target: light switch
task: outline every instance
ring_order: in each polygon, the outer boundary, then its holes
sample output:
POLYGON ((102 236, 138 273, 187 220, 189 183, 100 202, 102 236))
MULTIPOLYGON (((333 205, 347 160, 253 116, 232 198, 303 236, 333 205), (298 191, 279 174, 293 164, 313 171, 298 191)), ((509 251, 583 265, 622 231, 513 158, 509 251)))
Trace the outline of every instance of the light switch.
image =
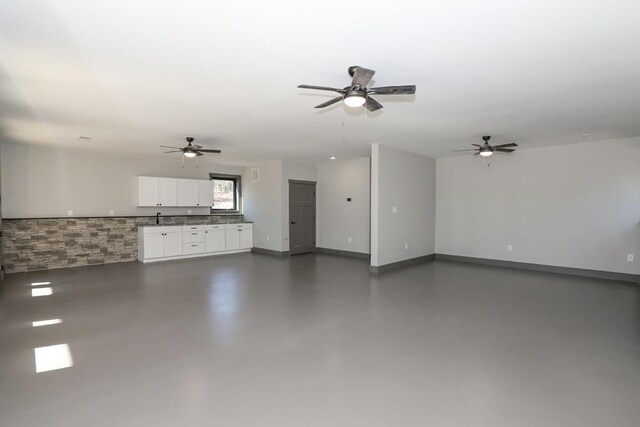
POLYGON ((392 208, 392 213, 396 214, 397 212, 397 208, 398 207, 394 206, 392 208))

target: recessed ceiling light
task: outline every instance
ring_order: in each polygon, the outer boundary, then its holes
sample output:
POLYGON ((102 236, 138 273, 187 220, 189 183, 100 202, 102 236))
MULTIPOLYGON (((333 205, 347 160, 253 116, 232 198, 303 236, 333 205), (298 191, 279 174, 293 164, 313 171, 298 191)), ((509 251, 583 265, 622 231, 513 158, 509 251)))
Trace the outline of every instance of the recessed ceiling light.
POLYGON ((583 136, 581 137, 586 138, 590 138, 594 135, 590 133, 586 133, 581 135, 583 136))
POLYGON ((337 158, 336 156, 332 155, 328 158, 331 160, 336 160, 337 158))

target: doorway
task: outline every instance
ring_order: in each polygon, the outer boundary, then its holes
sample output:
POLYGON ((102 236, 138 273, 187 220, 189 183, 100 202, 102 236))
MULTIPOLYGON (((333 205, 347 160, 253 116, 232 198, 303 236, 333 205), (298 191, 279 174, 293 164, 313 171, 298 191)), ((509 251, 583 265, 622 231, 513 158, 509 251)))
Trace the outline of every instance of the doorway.
POLYGON ((316 183, 311 181, 289 180, 289 231, 290 251, 291 255, 315 252, 316 228, 316 183))

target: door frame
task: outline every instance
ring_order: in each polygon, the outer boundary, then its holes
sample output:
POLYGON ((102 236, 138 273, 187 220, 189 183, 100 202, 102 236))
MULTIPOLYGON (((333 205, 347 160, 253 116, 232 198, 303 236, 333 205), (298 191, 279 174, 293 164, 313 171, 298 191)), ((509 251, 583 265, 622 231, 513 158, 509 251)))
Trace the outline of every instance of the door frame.
POLYGON ((307 253, 316 253, 316 231, 317 203, 316 199, 317 191, 317 181, 302 180, 290 179, 288 181, 288 204, 287 219, 289 230, 289 251, 290 255, 297 255, 292 252, 291 235, 292 235, 291 230, 292 227, 290 215, 291 211, 291 184, 306 185, 312 186, 314 191, 313 204, 313 247, 312 251, 307 253))

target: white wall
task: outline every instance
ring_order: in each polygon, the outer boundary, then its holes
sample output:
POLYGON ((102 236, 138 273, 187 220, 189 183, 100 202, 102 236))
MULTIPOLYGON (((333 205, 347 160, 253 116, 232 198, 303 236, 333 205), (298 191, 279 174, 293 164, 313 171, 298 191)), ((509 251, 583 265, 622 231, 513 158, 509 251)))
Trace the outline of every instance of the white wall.
POLYGON ((437 159, 437 253, 636 274, 640 273, 640 169, 640 138, 631 139, 519 150, 508 156, 495 156, 489 168, 483 167, 481 159, 471 156, 437 159), (635 254, 635 263, 626 262, 626 256, 630 253, 635 254), (506 252, 507 245, 513 245, 513 252, 506 252))
POLYGON ((274 161, 245 167, 242 178, 242 191, 244 215, 246 220, 254 222, 254 247, 272 250, 280 252, 288 249, 283 249, 282 238, 283 233, 282 228, 282 161, 274 161), (251 168, 259 168, 259 182, 251 181, 251 168))
POLYGON ((340 160, 318 164, 317 207, 317 247, 370 254, 370 157, 345 160, 340 160), (353 200, 347 203, 349 197, 353 200), (347 241, 350 237, 352 242, 347 241))
POLYGON ((243 176, 243 194, 245 219, 254 222, 254 247, 284 252, 289 251, 289 195, 288 190, 289 186, 288 179, 317 181, 317 172, 315 163, 306 163, 273 161, 244 167, 243 176), (259 182, 251 182, 251 168, 259 168, 259 182))
MULTIPOLYGON (((66 216, 68 210, 73 210, 74 216, 106 216, 111 209, 117 215, 154 215, 158 210, 164 214, 186 214, 187 208, 137 208, 138 175, 208 179, 210 172, 240 174, 243 168, 200 162, 198 169, 193 161, 187 161, 183 170, 178 155, 159 158, 132 157, 54 147, 22 144, 0 143, 2 208, 4 218, 66 216)), ((208 208, 191 208, 193 214, 208 214, 208 208)))
POLYGON ((371 266, 379 266, 431 254, 435 252, 435 215, 436 163, 434 159, 373 143, 371 166, 371 266), (393 213, 393 206, 398 211, 393 213))

